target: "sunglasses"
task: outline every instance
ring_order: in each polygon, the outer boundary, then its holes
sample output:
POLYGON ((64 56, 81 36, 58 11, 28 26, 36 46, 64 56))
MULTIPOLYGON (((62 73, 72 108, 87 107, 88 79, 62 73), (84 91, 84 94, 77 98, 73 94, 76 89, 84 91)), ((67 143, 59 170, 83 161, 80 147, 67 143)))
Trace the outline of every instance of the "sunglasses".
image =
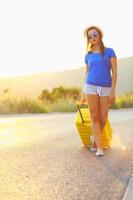
POLYGON ((89 34, 87 38, 90 39, 97 38, 98 37, 98 33, 96 32, 91 33, 93 34, 89 34))

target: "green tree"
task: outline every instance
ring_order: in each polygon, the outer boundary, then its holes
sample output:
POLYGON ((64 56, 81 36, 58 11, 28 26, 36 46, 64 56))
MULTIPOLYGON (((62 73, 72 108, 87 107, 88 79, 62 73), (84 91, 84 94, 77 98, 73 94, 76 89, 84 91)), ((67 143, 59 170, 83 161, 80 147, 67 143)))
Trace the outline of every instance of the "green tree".
POLYGON ((38 97, 39 100, 42 101, 49 103, 53 101, 54 100, 50 93, 47 89, 44 89, 38 97))

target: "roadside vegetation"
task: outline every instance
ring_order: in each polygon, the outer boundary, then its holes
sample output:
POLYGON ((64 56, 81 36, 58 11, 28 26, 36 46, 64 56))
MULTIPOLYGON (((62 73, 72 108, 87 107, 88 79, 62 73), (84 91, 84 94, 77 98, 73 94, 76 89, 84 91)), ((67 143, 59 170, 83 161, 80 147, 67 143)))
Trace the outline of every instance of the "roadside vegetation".
MULTIPOLYGON (((76 87, 66 87, 60 86, 52 89, 52 91, 48 91, 47 89, 42 90, 42 91, 35 99, 27 98, 19 98, 13 97, 10 90, 6 89, 1 93, 0 98, 0 114, 7 114, 28 113, 41 113, 62 112, 76 112, 77 110, 77 106, 75 102, 80 101, 81 95, 81 89, 76 87)), ((111 108, 114 109, 129 108, 133 108, 133 92, 129 92, 131 93, 126 93, 117 97, 115 102, 112 106, 111 108)))

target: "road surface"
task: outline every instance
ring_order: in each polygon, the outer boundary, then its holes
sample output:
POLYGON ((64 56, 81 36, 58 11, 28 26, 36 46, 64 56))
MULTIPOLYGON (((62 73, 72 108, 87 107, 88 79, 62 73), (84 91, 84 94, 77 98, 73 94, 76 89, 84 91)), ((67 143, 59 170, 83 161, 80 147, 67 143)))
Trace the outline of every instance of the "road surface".
POLYGON ((105 151, 104 157, 97 157, 81 144, 81 141, 74 123, 76 113, 62 113, 38 114, 34 115, 30 114, 22 115, 1 115, 0 118, 0 200, 121 200, 128 184, 130 177, 133 171, 133 109, 125 109, 121 110, 110 110, 109 116, 113 130, 113 134, 112 147, 105 151))

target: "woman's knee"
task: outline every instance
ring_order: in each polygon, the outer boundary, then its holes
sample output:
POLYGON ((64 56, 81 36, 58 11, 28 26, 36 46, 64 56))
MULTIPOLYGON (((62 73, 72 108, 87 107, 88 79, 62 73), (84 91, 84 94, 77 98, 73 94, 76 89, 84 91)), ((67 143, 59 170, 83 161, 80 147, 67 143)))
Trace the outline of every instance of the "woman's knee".
POLYGON ((98 113, 92 112, 91 113, 91 119, 93 123, 96 123, 100 122, 100 117, 98 113))

